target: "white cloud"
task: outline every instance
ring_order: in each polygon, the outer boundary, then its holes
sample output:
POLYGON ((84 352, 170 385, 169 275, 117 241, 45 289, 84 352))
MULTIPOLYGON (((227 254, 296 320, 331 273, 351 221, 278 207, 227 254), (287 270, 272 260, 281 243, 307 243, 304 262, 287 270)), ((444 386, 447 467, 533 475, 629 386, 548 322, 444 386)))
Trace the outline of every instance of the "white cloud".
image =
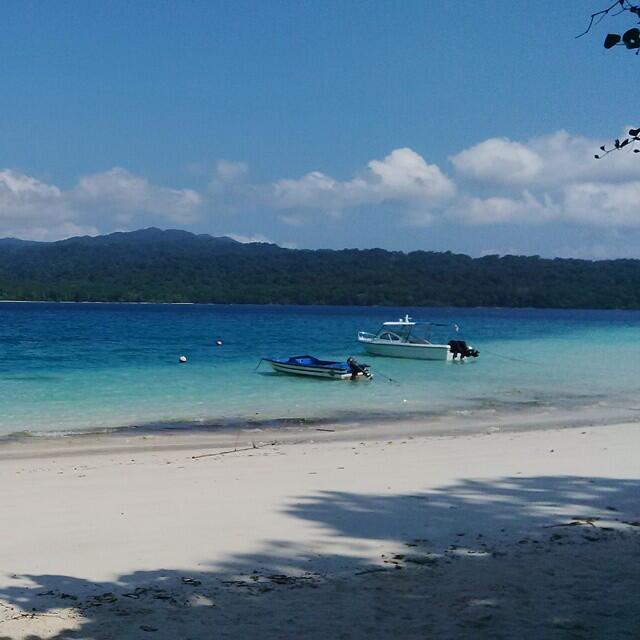
POLYGON ((640 181, 634 181, 620 184, 588 182, 568 185, 565 191, 565 214, 567 218, 588 225, 617 228, 626 227, 640 227, 640 181))
POLYGON ((362 203, 366 185, 360 180, 342 183, 318 171, 314 171, 298 179, 282 179, 273 184, 273 201, 276 207, 284 209, 295 208, 302 208, 323 209, 330 213, 357 206, 362 203))
POLYGON ((546 195, 542 202, 526 190, 518 197, 504 197, 496 196, 485 198, 463 196, 445 212, 446 217, 453 221, 474 225, 516 223, 539 224, 550 220, 559 215, 557 208, 546 195))
POLYGON ((393 151, 382 160, 373 160, 368 163, 367 168, 361 175, 346 181, 338 180, 318 171, 311 172, 298 179, 280 179, 272 185, 273 206, 280 209, 315 209, 335 216, 347 209, 368 205, 376 205, 386 203, 397 203, 413 209, 427 210, 454 196, 455 185, 437 166, 426 162, 424 158, 411 149, 401 148, 393 151))
POLYGON ((225 183, 232 182, 236 182, 244 179, 248 173, 248 165, 244 162, 238 162, 221 159, 217 161, 214 173, 215 179, 225 183))
POLYGON ((98 206, 112 213, 133 217, 142 213, 157 214, 176 222, 187 223, 195 222, 199 217, 199 210, 202 200, 198 193, 190 189, 174 189, 153 185, 143 178, 135 175, 122 168, 116 167, 108 171, 83 177, 69 195, 70 200, 80 208, 98 206))
POLYGON ((596 226, 640 226, 632 204, 637 201, 640 178, 640 158, 632 153, 615 153, 600 162, 592 158, 601 141, 560 131, 549 135, 518 142, 505 138, 491 138, 462 151, 450 158, 457 176, 455 181, 412 149, 398 147, 381 160, 373 159, 351 179, 341 180, 321 171, 311 171, 298 178, 284 178, 265 184, 255 184, 245 180, 249 171, 246 164, 223 161, 217 164, 216 177, 211 186, 214 209, 228 212, 270 210, 276 213, 280 221, 290 226, 301 226, 315 221, 315 214, 326 214, 337 220, 347 211, 363 208, 370 212, 382 206, 409 226, 426 226, 442 223, 473 225, 543 224, 554 221, 596 226))
POLYGON ((455 187, 452 181, 444 175, 437 165, 429 164, 419 154, 408 148, 401 148, 393 151, 381 161, 373 160, 367 164, 371 172, 381 180, 377 187, 385 199, 410 200, 427 204, 436 199, 445 199, 454 195, 455 187))
POLYGON ((529 184, 539 176, 543 166, 543 160, 536 151, 529 148, 524 144, 512 141, 506 138, 491 138, 459 153, 450 159, 458 173, 465 177, 488 182, 511 184, 529 184))
POLYGON ((629 149, 612 154, 601 160, 595 160, 594 155, 602 141, 560 131, 553 134, 521 142, 500 138, 489 139, 453 156, 451 160, 461 181, 459 188, 464 194, 447 213, 449 218, 472 224, 566 221, 588 226, 598 226, 611 228, 640 227, 636 204, 640 195, 640 158, 629 149), (476 195, 473 191, 480 191, 483 195, 476 195), (526 187, 521 195, 518 190, 526 187))
MULTIPOLYGON (((0 236, 11 235, 27 238, 46 239, 132 228, 169 221, 184 227, 200 220, 205 211, 215 214, 249 214, 262 217, 255 234, 232 236, 245 241, 270 241, 259 233, 276 221, 295 228, 333 216, 336 227, 344 214, 393 216, 394 225, 411 227, 446 224, 465 226, 568 223, 577 227, 604 229, 640 229, 640 218, 636 205, 640 198, 640 156, 623 150, 598 161, 593 158, 601 141, 560 131, 549 135, 521 141, 493 137, 463 150, 451 157, 454 178, 410 148, 397 148, 381 159, 372 159, 345 181, 316 169, 296 178, 284 178, 264 183, 251 183, 247 163, 227 160, 218 160, 206 192, 155 185, 145 178, 118 167, 83 177, 69 190, 14 170, 0 170, 0 236)), ((242 229, 252 229, 244 222, 242 229)))
POLYGON ((83 234, 95 231, 92 226, 79 226, 73 221, 77 216, 67 201, 63 192, 57 187, 16 171, 5 169, 0 172, 0 236, 12 236, 40 240, 58 239, 70 231, 78 230, 83 234))
POLYGON ((597 160, 593 157, 599 150, 600 145, 606 144, 610 146, 611 142, 582 136, 572 135, 565 131, 559 131, 552 134, 530 140, 525 144, 543 160, 543 166, 537 179, 531 182, 540 187, 554 187, 565 186, 570 183, 584 181, 603 181, 617 183, 640 179, 640 165, 638 155, 633 153, 631 147, 607 156, 606 160, 597 160))
POLYGON ((259 234, 250 235, 250 236, 240 234, 232 233, 225 233, 223 235, 244 244, 255 243, 263 243, 274 244, 273 241, 263 235, 259 234))
POLYGON ((136 219, 141 216, 158 217, 180 223, 188 224, 198 219, 202 197, 191 189, 173 189, 157 186, 121 168, 114 168, 106 172, 82 177, 72 189, 65 191, 58 187, 22 173, 8 169, 0 170, 0 236, 15 236, 28 239, 51 240, 77 235, 96 235, 102 227, 107 232, 122 224, 135 226, 136 219))
POLYGON ((0 171, 0 220, 21 219, 25 216, 36 213, 42 206, 51 209, 55 208, 60 212, 64 212, 65 206, 63 194, 58 188, 21 173, 7 169, 0 171))
POLYGON ((490 138, 451 157, 451 161, 459 177, 495 186, 549 188, 558 188, 575 181, 599 181, 622 182, 632 179, 640 179, 640 165, 636 154, 626 151, 615 153, 600 161, 595 159, 594 155, 605 141, 572 135, 565 131, 559 131, 552 134, 521 142, 503 138, 490 138))

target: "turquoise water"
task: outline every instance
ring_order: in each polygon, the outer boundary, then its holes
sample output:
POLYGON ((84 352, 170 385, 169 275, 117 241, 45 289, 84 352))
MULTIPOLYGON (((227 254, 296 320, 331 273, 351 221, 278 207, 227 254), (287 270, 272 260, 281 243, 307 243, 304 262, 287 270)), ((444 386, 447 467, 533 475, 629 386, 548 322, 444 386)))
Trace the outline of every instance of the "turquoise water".
POLYGON ((332 419, 448 412, 490 406, 562 406, 595 404, 614 407, 634 403, 640 387, 640 312, 488 309, 414 309, 410 308, 150 305, 0 303, 0 435, 18 433, 67 432, 123 427, 199 426, 203 428, 285 419, 332 419), (459 324, 467 341, 482 352, 479 358, 463 365, 364 356, 355 339, 358 330, 375 330, 382 321, 395 319, 407 313, 418 319, 459 324), (308 354, 329 359, 353 355, 369 363, 378 374, 372 383, 313 380, 272 373, 266 363, 255 372, 260 357, 308 354), (189 357, 186 365, 177 364, 181 353, 189 357), (220 347, 214 346, 217 338, 225 343, 220 347), (391 384, 384 375, 399 381, 391 384))

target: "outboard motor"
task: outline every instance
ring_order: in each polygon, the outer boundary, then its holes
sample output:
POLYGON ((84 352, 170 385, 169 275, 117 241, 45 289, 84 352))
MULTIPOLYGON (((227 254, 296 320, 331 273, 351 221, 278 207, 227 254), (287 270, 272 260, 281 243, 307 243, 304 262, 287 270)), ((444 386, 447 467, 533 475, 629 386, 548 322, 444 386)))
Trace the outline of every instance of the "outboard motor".
POLYGON ((474 358, 479 356, 479 351, 475 349, 470 346, 463 340, 450 340, 448 344, 454 360, 459 358, 461 361, 468 357, 472 357, 474 358))
POLYGON ((360 372, 368 379, 372 379, 372 375, 369 370, 369 366, 365 364, 361 364, 356 361, 354 357, 350 357, 346 359, 351 373, 351 380, 356 380, 360 372))

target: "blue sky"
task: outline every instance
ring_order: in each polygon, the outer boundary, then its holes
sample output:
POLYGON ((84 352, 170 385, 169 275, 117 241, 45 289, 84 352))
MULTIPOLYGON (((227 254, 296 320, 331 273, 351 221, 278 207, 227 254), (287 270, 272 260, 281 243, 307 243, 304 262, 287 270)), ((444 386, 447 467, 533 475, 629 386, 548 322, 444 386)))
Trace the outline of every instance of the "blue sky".
POLYGON ((601 45, 605 32, 627 27, 627 20, 610 19, 579 40, 590 14, 606 5, 597 0, 516 2, 504 0, 324 2, 5 2, 0 34, 0 69, 3 91, 0 124, 0 236, 52 239, 153 225, 273 241, 286 246, 453 250, 469 253, 518 253, 588 257, 640 257, 640 214, 634 208, 640 193, 640 161, 633 153, 615 154, 597 163, 592 157, 599 144, 634 124, 638 59, 621 48, 606 52, 601 45))

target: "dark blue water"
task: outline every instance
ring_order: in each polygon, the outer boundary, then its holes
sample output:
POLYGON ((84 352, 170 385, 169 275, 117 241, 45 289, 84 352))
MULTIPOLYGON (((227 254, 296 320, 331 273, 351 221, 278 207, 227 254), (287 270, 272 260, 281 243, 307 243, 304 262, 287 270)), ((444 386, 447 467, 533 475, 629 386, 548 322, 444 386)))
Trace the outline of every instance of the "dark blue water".
POLYGON ((0 303, 0 434, 19 432, 59 432, 163 424, 214 425, 292 418, 419 414, 504 404, 632 403, 640 388, 640 312, 488 309, 426 309, 412 308, 67 304, 0 303), (406 313, 420 320, 459 324, 466 340, 482 351, 480 358, 465 365, 364 356, 355 338, 358 330, 375 330, 383 321, 396 319, 406 313), (331 382, 272 374, 266 365, 254 372, 260 357, 308 354, 330 359, 343 359, 350 354, 369 362, 379 374, 372 383, 331 382), (181 353, 189 359, 185 365, 177 364, 181 353), (399 381, 391 384, 385 376, 399 381))

